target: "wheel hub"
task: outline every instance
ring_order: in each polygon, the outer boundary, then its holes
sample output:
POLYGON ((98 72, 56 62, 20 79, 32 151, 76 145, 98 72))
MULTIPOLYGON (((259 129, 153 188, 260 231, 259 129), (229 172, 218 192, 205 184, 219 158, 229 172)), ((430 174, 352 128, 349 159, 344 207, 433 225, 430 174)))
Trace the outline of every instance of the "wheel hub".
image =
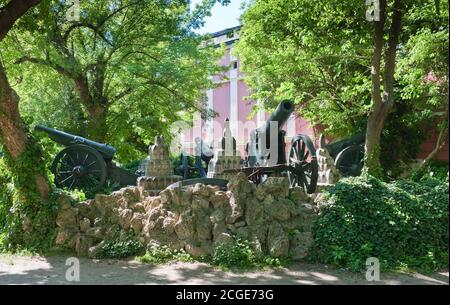
POLYGON ((86 172, 85 168, 83 166, 79 165, 73 168, 72 172, 75 177, 82 177, 86 172))

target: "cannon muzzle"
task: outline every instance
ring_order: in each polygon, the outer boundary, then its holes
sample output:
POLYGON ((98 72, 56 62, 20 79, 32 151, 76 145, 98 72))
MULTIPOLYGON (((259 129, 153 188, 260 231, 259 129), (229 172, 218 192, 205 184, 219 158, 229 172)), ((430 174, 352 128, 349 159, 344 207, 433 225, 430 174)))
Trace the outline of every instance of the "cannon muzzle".
POLYGON ((270 133, 270 126, 271 126, 270 122, 277 122, 278 124, 278 131, 281 131, 283 127, 286 123, 293 112, 294 110, 294 105, 292 101, 286 100, 280 103, 277 107, 275 111, 271 114, 269 119, 268 119, 262 128, 261 132, 265 132, 265 134, 269 135, 270 133))
POLYGON ((115 148, 106 144, 99 143, 85 138, 74 135, 61 131, 42 125, 37 125, 35 128, 36 131, 40 131, 44 132, 54 141, 62 145, 67 146, 78 144, 83 144, 88 146, 98 151, 106 159, 112 159, 116 152, 115 148))

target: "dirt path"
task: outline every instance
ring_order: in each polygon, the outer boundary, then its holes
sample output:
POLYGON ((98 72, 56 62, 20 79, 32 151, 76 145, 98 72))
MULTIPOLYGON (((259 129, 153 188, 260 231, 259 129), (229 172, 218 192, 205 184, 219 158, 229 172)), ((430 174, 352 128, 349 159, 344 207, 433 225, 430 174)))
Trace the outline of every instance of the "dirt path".
MULTIPOLYGON (((200 263, 177 263, 155 266, 140 263, 135 261, 117 260, 100 260, 80 259, 80 281, 76 284, 272 284, 359 284, 373 284, 365 280, 364 274, 353 273, 320 265, 297 263, 284 269, 242 273, 224 272, 216 268, 200 263)), ((9 284, 73 284, 65 279, 67 267, 65 264, 67 257, 58 256, 52 257, 33 257, 0 255, 0 285, 9 284)), ((381 274, 381 284, 449 284, 449 271, 443 271, 431 275, 415 274, 381 274)))

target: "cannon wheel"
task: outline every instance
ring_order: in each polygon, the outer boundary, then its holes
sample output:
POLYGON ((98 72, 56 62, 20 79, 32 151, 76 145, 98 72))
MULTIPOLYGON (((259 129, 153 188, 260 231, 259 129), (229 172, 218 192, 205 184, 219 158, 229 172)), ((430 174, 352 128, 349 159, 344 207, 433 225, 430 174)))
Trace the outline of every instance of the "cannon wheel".
POLYGON ((299 186, 303 187, 308 194, 314 193, 317 185, 318 173, 318 166, 315 147, 310 138, 306 135, 297 135, 292 139, 288 155, 288 165, 296 169, 294 171, 290 170, 288 173, 290 187, 299 186))
POLYGON ((55 158, 51 166, 51 170, 55 177, 55 183, 58 188, 66 188, 71 190, 76 188, 84 190, 97 190, 104 186, 107 176, 107 167, 103 157, 98 151, 88 146, 80 144, 76 144, 68 147, 61 151, 55 158))
POLYGON ((360 176, 363 167, 364 151, 364 147, 361 145, 351 145, 342 150, 336 157, 335 164, 336 167, 340 172, 343 176, 360 176))

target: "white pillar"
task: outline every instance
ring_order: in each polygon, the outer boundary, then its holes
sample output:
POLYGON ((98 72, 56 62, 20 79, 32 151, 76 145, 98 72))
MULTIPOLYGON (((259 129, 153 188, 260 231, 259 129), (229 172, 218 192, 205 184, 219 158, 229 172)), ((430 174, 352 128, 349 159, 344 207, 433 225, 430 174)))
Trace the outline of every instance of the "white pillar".
MULTIPOLYGON (((238 69, 233 69, 233 65, 230 70, 230 123, 230 127, 232 131, 233 136, 237 139, 239 138, 238 129, 238 69)), ((230 48, 230 63, 237 60, 232 54, 232 48, 230 48)))

